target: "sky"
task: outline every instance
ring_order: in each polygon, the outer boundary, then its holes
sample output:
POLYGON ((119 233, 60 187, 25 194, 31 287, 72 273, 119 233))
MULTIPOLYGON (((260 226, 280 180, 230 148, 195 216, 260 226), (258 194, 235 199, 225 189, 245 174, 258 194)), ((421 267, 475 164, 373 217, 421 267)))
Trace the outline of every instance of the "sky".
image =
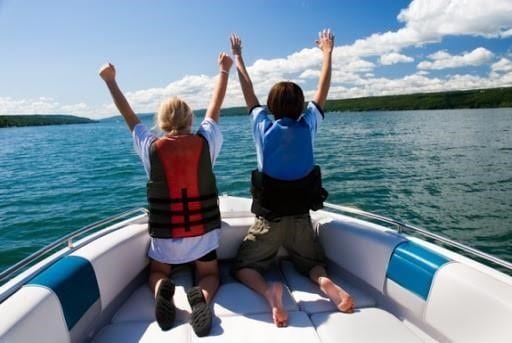
MULTIPOLYGON (((69 114, 97 119, 118 114, 97 70, 108 61, 116 66, 118 84, 137 113, 154 112, 162 101, 171 96, 179 96, 189 103, 193 109, 205 108, 209 102, 218 73, 217 57, 220 51, 230 52, 229 37, 234 31, 242 37, 244 59, 260 102, 264 102, 271 86, 277 81, 288 80, 298 83, 304 90, 307 100, 312 97, 317 85, 322 56, 314 42, 320 29, 329 28, 335 33, 332 80, 328 99, 512 86, 512 0, 256 0, 246 1, 224 0, 106 0, 0 0, 0 114, 69 114)), ((244 102, 236 74, 233 68, 223 107, 242 106, 244 102)))

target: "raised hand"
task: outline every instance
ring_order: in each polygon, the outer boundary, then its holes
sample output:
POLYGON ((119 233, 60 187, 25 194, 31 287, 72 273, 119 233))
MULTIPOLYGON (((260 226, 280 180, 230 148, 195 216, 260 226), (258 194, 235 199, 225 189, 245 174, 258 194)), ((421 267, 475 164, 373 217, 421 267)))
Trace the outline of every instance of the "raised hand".
POLYGON ((231 57, 227 54, 223 52, 221 52, 218 57, 218 62, 220 69, 221 72, 229 72, 230 69, 233 63, 233 61, 231 57))
POLYGON ((239 36, 235 33, 233 33, 230 38, 232 53, 234 55, 241 55, 242 46, 242 42, 239 36))
POLYGON ((239 79, 242 90, 248 109, 251 109, 260 104, 254 92, 253 85, 244 63, 242 55, 242 42, 239 36, 235 33, 233 33, 230 38, 232 53, 235 59, 239 79))
POLYGON ((111 63, 107 63, 100 68, 99 72, 99 76, 104 80, 106 85, 110 92, 114 103, 124 118, 128 127, 132 132, 134 128, 140 121, 132 109, 121 90, 119 88, 115 79, 116 75, 115 67, 111 63))
POLYGON ((99 74, 102 79, 106 82, 115 80, 116 74, 115 68, 113 64, 109 63, 107 63, 100 68, 99 74))
POLYGON ((334 35, 331 31, 330 29, 325 29, 318 33, 318 38, 315 42, 319 49, 320 48, 323 52, 328 53, 332 53, 334 46, 334 35))
POLYGON ((331 79, 332 59, 332 53, 334 46, 334 36, 330 29, 325 29, 318 33, 318 38, 315 43, 322 52, 323 57, 322 62, 322 66, 319 79, 318 87, 313 99, 322 109, 325 104, 330 86, 331 79))

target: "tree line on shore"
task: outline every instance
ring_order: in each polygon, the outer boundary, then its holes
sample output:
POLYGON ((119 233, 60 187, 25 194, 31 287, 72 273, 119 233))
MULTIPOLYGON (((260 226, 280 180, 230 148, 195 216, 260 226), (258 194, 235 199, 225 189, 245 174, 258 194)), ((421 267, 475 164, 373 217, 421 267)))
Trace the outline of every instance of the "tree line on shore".
POLYGON ((70 115, 42 115, 34 114, 32 115, 0 115, 0 127, 12 127, 31 126, 54 125, 75 124, 92 123, 97 121, 86 118, 79 117, 70 115))
MULTIPOLYGON (((481 89, 474 90, 411 94, 367 97, 347 99, 327 100, 324 110, 326 112, 369 111, 425 110, 446 109, 479 108, 489 108, 512 107, 512 87, 502 87, 504 88, 481 89)), ((96 121, 86 118, 69 115, 0 115, 0 127, 27 126, 72 124, 91 123, 96 121)), ((247 113, 247 107, 232 107, 221 110, 223 116, 243 115, 247 113)), ((196 116, 200 117, 204 116, 206 109, 194 110, 196 116)), ((152 113, 142 114, 142 119, 153 115, 152 113)))
MULTIPOLYGON (((503 88, 481 89, 476 90, 456 91, 428 93, 407 94, 401 95, 377 96, 347 99, 327 100, 324 110, 325 112, 372 111, 426 110, 445 109, 480 108, 497 108, 508 107, 512 108, 512 87, 507 87, 503 88)), ((238 115, 247 113, 247 107, 234 107, 221 110, 223 115, 238 115)), ((195 111, 199 116, 204 115, 205 110, 195 111)))

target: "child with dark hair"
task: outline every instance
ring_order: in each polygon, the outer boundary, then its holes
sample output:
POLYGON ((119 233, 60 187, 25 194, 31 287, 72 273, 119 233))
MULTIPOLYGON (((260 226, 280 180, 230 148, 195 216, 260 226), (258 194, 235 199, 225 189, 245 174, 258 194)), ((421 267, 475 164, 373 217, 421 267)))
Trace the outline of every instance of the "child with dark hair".
POLYGON ((330 85, 332 57, 334 37, 330 30, 322 30, 316 42, 323 55, 323 60, 318 87, 312 102, 308 103, 304 112, 304 97, 302 89, 294 82, 279 82, 272 87, 268 96, 266 108, 261 106, 254 92, 251 80, 245 66, 241 52, 241 39, 235 33, 231 37, 231 45, 243 94, 250 113, 253 137, 255 141, 258 167, 252 174, 251 191, 253 196, 252 211, 256 216, 255 222, 251 227, 241 245, 233 267, 235 275, 239 280, 265 297, 272 309, 274 323, 279 327, 287 326, 288 315, 282 304, 283 285, 278 282, 268 284, 261 274, 270 267, 280 247, 285 247, 296 269, 317 284, 320 288, 342 312, 353 312, 354 303, 350 295, 326 275, 324 252, 312 227, 309 211, 321 208, 327 195, 321 184, 320 168, 314 165, 313 142, 319 124, 324 116, 322 109, 325 103, 330 85), (269 110, 274 116, 274 122, 269 117, 269 110))

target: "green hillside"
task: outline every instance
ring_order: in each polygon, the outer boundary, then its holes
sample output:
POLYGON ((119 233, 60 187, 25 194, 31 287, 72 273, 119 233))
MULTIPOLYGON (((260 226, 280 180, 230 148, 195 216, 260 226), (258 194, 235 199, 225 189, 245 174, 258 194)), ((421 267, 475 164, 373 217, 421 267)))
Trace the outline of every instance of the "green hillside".
MULTIPOLYGON (((324 108, 325 112, 362 111, 418 110, 449 109, 476 108, 493 108, 508 107, 512 108, 512 87, 507 87, 503 88, 482 89, 476 90, 409 94, 403 95, 381 96, 332 100, 328 100, 324 108)), ((222 116, 248 115, 248 110, 245 106, 239 107, 224 108, 220 111, 222 116)), ((196 117, 201 118, 205 115, 206 109, 194 110, 196 117)), ((138 115, 143 119, 152 119, 155 113, 143 113, 138 115)), ((112 118, 118 118, 118 116, 112 118)))
POLYGON ((512 86, 505 88, 483 89, 478 90, 460 91, 429 93, 423 93, 402 95, 382 96, 334 100, 328 100, 325 107, 325 111, 372 111, 395 110, 421 110, 444 109, 473 108, 489 108, 512 107, 512 86))
POLYGON ((53 125, 76 124, 90 123, 94 123, 95 121, 90 119, 69 115, 41 115, 35 114, 33 115, 0 115, 0 127, 11 127, 32 126, 53 125))

